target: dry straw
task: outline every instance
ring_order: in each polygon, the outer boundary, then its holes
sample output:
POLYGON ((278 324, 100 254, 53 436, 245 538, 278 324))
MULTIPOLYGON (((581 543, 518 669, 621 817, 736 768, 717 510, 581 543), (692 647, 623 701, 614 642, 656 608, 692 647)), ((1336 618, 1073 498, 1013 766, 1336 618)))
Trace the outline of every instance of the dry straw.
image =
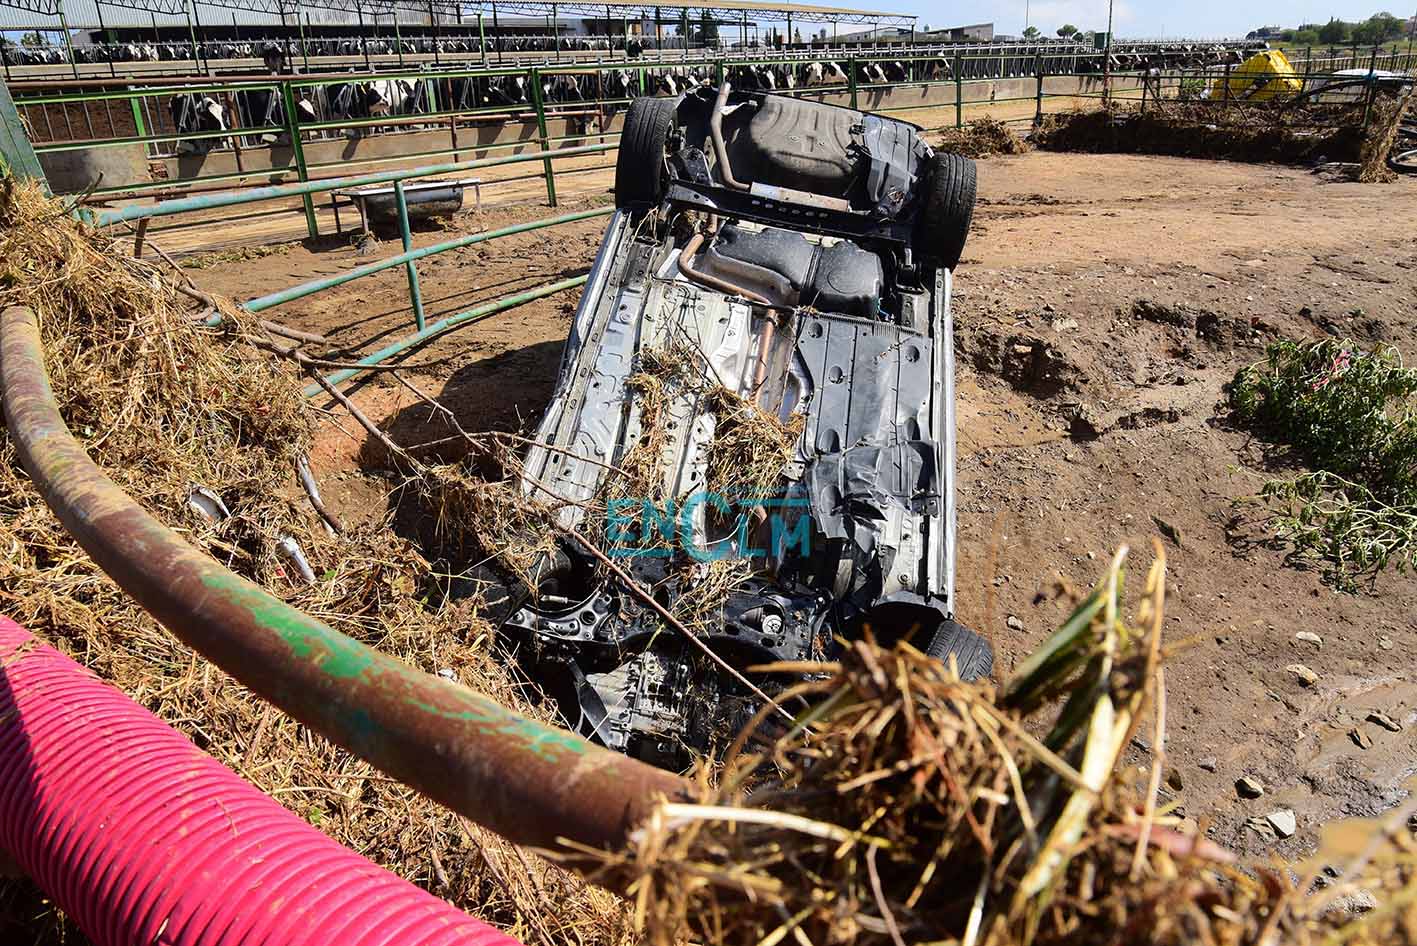
MULTIPOLYGON (((515 683, 492 655, 492 629, 478 614, 477 601, 445 606, 439 580, 418 550, 380 524, 339 537, 326 534, 296 481, 295 464, 311 443, 315 423, 292 364, 246 342, 254 326, 235 323, 220 332, 198 326, 159 266, 127 257, 106 238, 76 224, 60 203, 9 179, 0 182, 0 306, 29 305, 38 315, 56 397, 66 421, 104 471, 155 515, 233 569, 342 631, 431 673, 443 672, 526 712, 546 713, 525 703, 515 683), (296 538, 317 575, 314 584, 301 583, 275 551, 282 536, 296 538), (195 485, 216 493, 232 515, 216 523, 188 508, 195 485)), ((109 581, 58 525, 20 466, 8 436, 0 441, 0 609, 132 695, 228 766, 341 842, 532 944, 626 942, 618 899, 466 822, 378 772, 271 708, 169 635, 109 581)), ((0 887, 0 913, 15 919, 14 941, 83 942, 78 933, 30 885, 5 881, 0 887)))
MULTIPOLYGON (((705 804, 662 806, 628 851, 589 859, 599 877, 629 891, 628 904, 438 808, 281 715, 175 641, 117 590, 62 531, 32 488, 7 437, 0 444, 0 607, 126 690, 252 782, 342 842, 531 944, 891 944, 919 943, 1014 944, 1409 944, 1417 941, 1417 857, 1408 805, 1367 830, 1337 879, 1316 892, 1318 867, 1241 868, 1157 801, 1166 709, 1161 640, 1164 561, 1159 546, 1132 622, 1125 619, 1124 551, 1063 626, 1001 686, 967 683, 904 644, 889 652, 855 641, 836 663, 759 668, 802 678, 781 703, 809 706, 786 731, 766 707, 719 768, 702 766, 705 804), (1117 764, 1122 749, 1143 724, 1151 727, 1155 758, 1139 792, 1117 764), (1373 892, 1377 907, 1356 920, 1340 908, 1346 894, 1373 892), (748 743, 771 747, 750 757, 748 743)), ((58 203, 7 181, 0 190, 0 305, 27 304, 38 312, 60 407, 99 465, 152 511, 219 559, 342 630, 431 672, 445 672, 530 713, 510 678, 491 657, 492 633, 473 603, 445 606, 436 577, 416 549, 383 528, 326 536, 295 482, 294 467, 314 428, 289 361, 247 344, 240 323, 219 333, 196 326, 156 267, 123 257, 108 241, 75 225, 58 203), (314 566, 317 581, 304 585, 288 575, 273 549, 279 536, 295 537, 314 566), (232 515, 215 523, 190 511, 187 501, 194 484, 217 493, 232 515)), ((6 881, 0 894, 11 937, 46 944, 83 940, 32 887, 6 881)), ((769 481, 783 444, 753 444, 746 458, 769 481)), ((486 490, 460 499, 474 517, 500 495, 486 490)))

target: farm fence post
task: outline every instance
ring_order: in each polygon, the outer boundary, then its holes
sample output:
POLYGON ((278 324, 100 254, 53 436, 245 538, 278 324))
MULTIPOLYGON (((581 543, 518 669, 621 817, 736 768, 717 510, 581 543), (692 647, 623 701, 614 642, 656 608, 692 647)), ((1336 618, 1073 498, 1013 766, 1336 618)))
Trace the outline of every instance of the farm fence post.
POLYGON ((1044 73, 1041 62, 1041 57, 1035 55, 1035 63, 1034 70, 1036 78, 1036 108, 1034 122, 1035 126, 1041 124, 1043 119, 1044 73))
MULTIPOLYGON (((308 168, 303 150, 298 114, 296 108, 292 81, 284 80, 279 83, 279 91, 281 95, 286 119, 286 129, 290 139, 290 143, 299 181, 305 183, 309 181, 308 168)), ((313 240, 320 237, 312 197, 307 193, 301 196, 307 224, 308 237, 313 240)))
MULTIPOLYGON (((542 92, 540 70, 534 66, 530 71, 531 86, 538 127, 539 143, 543 155, 549 151, 548 133, 544 100, 542 92)), ((547 192, 548 205, 554 208, 558 206, 554 180, 553 161, 548 155, 543 161, 547 192)))
POLYGON ((962 111, 963 106, 962 77, 962 54, 956 51, 953 71, 955 83, 955 129, 963 128, 962 111))
POLYGON ((855 54, 848 56, 848 88, 850 96, 850 105, 852 109, 858 109, 857 74, 857 67, 855 54))

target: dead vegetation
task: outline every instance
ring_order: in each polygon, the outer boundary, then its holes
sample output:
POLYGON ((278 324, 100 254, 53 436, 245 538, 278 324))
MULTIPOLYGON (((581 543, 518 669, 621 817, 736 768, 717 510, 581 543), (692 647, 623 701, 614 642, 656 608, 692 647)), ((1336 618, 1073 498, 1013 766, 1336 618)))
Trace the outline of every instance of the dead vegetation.
MULTIPOLYGON (((799 688, 813 705, 790 734, 760 729, 772 749, 753 757, 737 754, 715 775, 711 804, 664 807, 630 850, 598 867, 630 888, 628 905, 440 809, 287 719, 175 641, 109 583, 62 531, 25 477, 7 438, 0 440, 0 607, 126 690, 229 766, 340 841, 529 943, 864 943, 946 941, 1008 945, 1033 943, 1400 944, 1417 942, 1417 850, 1405 807, 1368 831, 1336 881, 1309 865, 1241 867, 1155 798, 1165 747, 1161 561, 1152 566, 1135 620, 1126 621, 1122 556, 1061 629, 1002 686, 964 684, 905 645, 886 653, 860 643, 799 688), (1140 726, 1156 748, 1149 772, 1117 771, 1118 755, 1140 726), (1337 906, 1356 889, 1374 893, 1377 908, 1357 919, 1337 906)), ((471 605, 444 605, 438 578, 416 549, 382 529, 327 536, 293 477, 313 426, 293 364, 249 343, 245 324, 216 332, 196 327, 157 267, 123 258, 32 190, 9 187, 0 196, 0 305, 28 304, 40 315, 60 408, 99 464, 145 506, 222 561, 350 635, 532 712, 491 654, 491 630, 471 605), (316 583, 299 583, 273 549, 281 536, 295 537, 316 569, 316 583), (232 514, 214 522, 188 506, 193 484, 215 491, 232 514)), ((499 550, 510 536, 541 542, 541 512, 503 502, 521 491, 452 469, 472 491, 446 497, 449 524, 497 511, 499 526, 472 539, 499 550)), ((792 434, 728 399, 718 423, 750 480, 770 482, 792 434)), ((6 911, 26 921, 12 938, 40 942, 81 941, 29 887, 7 885, 6 911)), ((693 605, 699 620, 713 620, 714 608, 693 605)))
POLYGON ((1354 163, 1359 181, 1387 180, 1385 161, 1405 102, 1392 95, 1378 94, 1370 114, 1360 105, 1300 103, 1278 100, 1255 102, 1228 102, 1161 99, 1141 106, 1115 103, 1109 108, 1046 115, 1029 140, 1043 150, 1097 153, 1136 153, 1260 162, 1307 163, 1321 161, 1354 163))
POLYGON ((1022 154, 1029 150, 1029 144, 1017 135, 1005 122, 989 117, 984 117, 970 122, 958 129, 948 128, 943 131, 939 145, 940 149, 975 159, 984 158, 996 155, 1015 155, 1022 154))
MULTIPOLYGON (((445 604, 441 582, 417 549, 382 526, 339 536, 327 534, 296 480, 296 462, 309 445, 314 420, 292 362, 271 357, 255 325, 236 323, 216 331, 196 325, 161 265, 124 257, 107 239, 78 226, 60 203, 9 179, 0 184, 0 306, 29 305, 39 318, 55 395, 70 427, 102 469, 148 510, 226 565, 349 635, 430 672, 450 676, 525 712, 536 713, 492 653, 492 627, 479 617, 476 601, 445 604), (276 551, 283 536, 297 541, 317 578, 306 584, 276 551), (211 491, 230 514, 211 518, 188 503, 196 486, 211 491)), ((620 942, 622 909, 617 899, 467 823, 285 717, 177 641, 113 585, 61 528, 22 470, 8 436, 0 448, 0 610, 111 681, 254 784, 344 844, 530 943, 620 942)), ((29 885, 8 883, 0 897, 0 926, 12 941, 83 941, 29 885)))
POLYGON ((637 926, 652 944, 898 944, 936 942, 1014 946, 1111 943, 1190 944, 1410 943, 1416 845, 1400 811, 1375 833, 1373 846, 1316 895, 1303 892, 1318 883, 1317 868, 1241 868, 1196 825, 1157 803, 1165 743, 1165 687, 1160 644, 1165 559, 1159 547, 1134 624, 1123 619, 1124 550, 1098 586, 1078 603, 1070 619, 1001 687, 963 683, 947 668, 903 644, 888 652, 859 641, 821 678, 795 688, 813 706, 762 755, 730 757, 708 804, 667 804, 642 828, 632 850, 602 862, 601 871, 629 889, 637 926), (1120 753, 1144 723, 1156 749, 1150 771, 1118 770, 1120 753), (1334 904, 1358 888, 1381 890, 1392 898, 1356 921, 1334 904))

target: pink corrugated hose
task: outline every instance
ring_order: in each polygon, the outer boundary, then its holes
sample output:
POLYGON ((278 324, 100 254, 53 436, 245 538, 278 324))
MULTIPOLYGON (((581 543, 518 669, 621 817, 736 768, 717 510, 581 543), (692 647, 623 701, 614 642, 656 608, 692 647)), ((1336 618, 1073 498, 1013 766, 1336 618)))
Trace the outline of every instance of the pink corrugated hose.
POLYGON ((515 946, 515 941, 331 840, 234 774, 130 699, 9 620, 0 617, 0 846, 77 924, 97 946, 444 946, 515 946))

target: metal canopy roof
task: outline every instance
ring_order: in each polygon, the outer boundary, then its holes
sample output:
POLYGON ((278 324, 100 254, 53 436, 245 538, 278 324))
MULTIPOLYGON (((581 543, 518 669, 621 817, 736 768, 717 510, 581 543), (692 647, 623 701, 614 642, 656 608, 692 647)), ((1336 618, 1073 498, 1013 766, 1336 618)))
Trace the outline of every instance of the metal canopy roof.
MULTIPOLYGON (((202 5, 276 15, 290 15, 307 8, 386 15, 397 11, 423 16, 434 10, 440 13, 460 13, 465 17, 491 13, 495 6, 498 13, 543 17, 560 13, 598 18, 608 16, 614 19, 658 19, 668 22, 686 15, 695 18, 704 16, 735 22, 748 14, 768 20, 826 23, 840 22, 910 25, 917 19, 915 15, 805 4, 757 2, 753 0, 657 0, 613 0, 607 4, 588 0, 440 0, 201 0, 202 5)), ((187 8, 187 0, 96 0, 104 5, 166 15, 183 15, 187 8)), ((48 16, 59 16, 64 0, 0 0, 0 6, 48 16)))

